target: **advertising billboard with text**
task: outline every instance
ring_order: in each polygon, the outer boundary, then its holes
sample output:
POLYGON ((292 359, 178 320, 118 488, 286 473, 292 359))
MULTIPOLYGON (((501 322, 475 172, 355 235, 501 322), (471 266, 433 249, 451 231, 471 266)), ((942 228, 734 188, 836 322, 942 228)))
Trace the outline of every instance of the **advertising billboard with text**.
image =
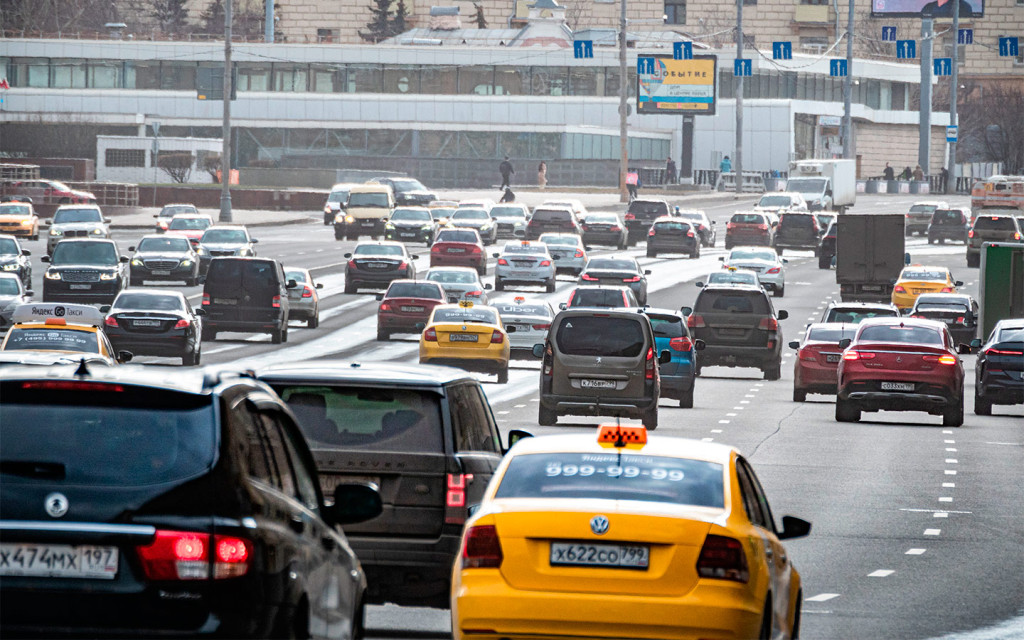
POLYGON ((960 18, 975 18, 983 16, 984 8, 984 0, 872 0, 872 16, 877 17, 915 17, 952 18, 955 6, 954 2, 959 1, 959 12, 960 18))
POLYGON ((654 57, 653 72, 648 68, 640 69, 637 78, 637 112, 643 114, 715 115, 717 57, 712 55, 696 55, 690 60, 677 60, 670 57, 654 57))

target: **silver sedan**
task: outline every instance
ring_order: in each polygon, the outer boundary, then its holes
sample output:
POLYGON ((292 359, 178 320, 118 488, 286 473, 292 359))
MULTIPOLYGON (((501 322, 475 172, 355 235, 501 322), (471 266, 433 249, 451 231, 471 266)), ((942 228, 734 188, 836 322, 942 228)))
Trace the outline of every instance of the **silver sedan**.
POLYGON ((309 271, 302 268, 284 267, 286 281, 294 280, 298 286, 288 289, 289 307, 289 318, 293 320, 305 320, 308 328, 316 328, 319 323, 319 294, 318 290, 323 288, 323 283, 315 283, 309 271))
POLYGON ((494 253, 493 257, 498 258, 495 270, 495 291, 502 291, 508 284, 523 285, 543 285, 548 293, 554 292, 556 284, 554 264, 547 245, 541 242, 523 240, 507 242, 500 253, 494 253))
POLYGON ((723 268, 735 267, 741 269, 747 269, 755 272, 762 286, 766 289, 771 291, 775 297, 783 297, 785 290, 785 269, 784 264, 789 261, 780 257, 774 249, 769 247, 747 246, 733 248, 728 256, 720 258, 723 262, 723 268))
POLYGON ((585 247, 580 236, 575 234, 559 233, 542 233, 538 241, 547 245, 558 274, 569 274, 577 277, 583 270, 588 259, 585 247))
POLYGON ((457 303, 461 301, 470 301, 477 305, 486 305, 488 301, 488 292, 492 288, 490 284, 483 284, 480 279, 479 274, 475 269, 466 267, 432 267, 428 271, 424 279, 440 284, 444 290, 448 303, 457 303))
POLYGON ((517 296, 511 299, 505 298, 491 303, 497 309, 506 328, 513 358, 533 358, 532 351, 535 344, 543 344, 547 336, 554 313, 550 304, 543 299, 529 299, 523 296, 517 296))

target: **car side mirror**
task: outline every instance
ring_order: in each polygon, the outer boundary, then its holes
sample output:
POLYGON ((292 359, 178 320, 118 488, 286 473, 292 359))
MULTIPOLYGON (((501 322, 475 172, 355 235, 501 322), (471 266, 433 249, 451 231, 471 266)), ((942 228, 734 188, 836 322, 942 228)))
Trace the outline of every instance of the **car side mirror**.
POLYGON ((484 290, 492 290, 493 288, 493 287, 490 283, 484 285, 484 290))
POLYGON ((153 218, 158 218, 161 216, 158 214, 153 214, 153 218))
POLYGON ((705 284, 703 281, 697 281, 695 284, 695 286, 699 288, 703 288, 705 284))
POLYGON ((32 253, 30 250, 26 249, 22 250, 22 255, 27 257, 32 255, 32 253))
POLYGON ((516 332, 516 327, 513 325, 506 325, 505 330, 506 328, 506 333, 512 333, 516 332))
POLYGON ((563 302, 558 304, 558 306, 560 310, 566 310, 567 308, 567 303, 563 302))
POLYGON ((315 286, 316 289, 323 289, 324 287, 323 283, 317 283, 315 286))
POLYGON ((649 270, 644 270, 644 275, 652 275, 652 270, 651 270, 647 269, 649 270))
POLYGON ((687 306, 684 306, 680 308, 681 313, 685 316, 687 316, 691 315, 693 310, 692 308, 687 306))
POLYGON ((412 260, 416 260, 420 259, 420 255, 416 254, 417 255, 412 255, 411 258, 412 260))
POLYGON ((905 253, 904 258, 905 266, 909 266, 911 263, 911 256, 909 252, 905 253))
POLYGON ((471 517, 477 513, 480 509, 482 505, 479 503, 475 503, 467 506, 467 517, 471 517))
POLYGON ((193 311, 194 315, 199 316, 206 316, 207 314, 206 310, 202 308, 198 308, 193 311))
POLYGON ((129 246, 128 250, 131 252, 135 252, 136 251, 136 247, 134 246, 129 246))
POLYGON ((250 238, 250 243, 255 244, 259 243, 259 240, 254 238, 250 238))
POLYGON ((970 347, 976 349, 980 348, 982 346, 982 342, 980 338, 976 338, 971 340, 969 344, 970 347))
POLYGON ((963 282, 958 280, 959 281, 955 281, 954 284, 957 287, 959 287, 963 286, 963 282))
POLYGON ((791 516, 782 516, 783 529, 778 535, 778 539, 792 539, 807 536, 811 530, 811 523, 802 519, 791 516))
POLYGON ((778 310, 777 316, 778 320, 784 320, 788 318, 789 316, 788 311, 784 310, 780 310, 779 312, 778 310))
POLYGON ((508 448, 511 449, 515 444, 521 440, 534 437, 532 433, 528 431, 517 429, 513 429, 509 431, 507 438, 508 444, 508 448))
POLYGON ((658 360, 659 364, 666 364, 671 362, 672 356, 670 350, 663 350, 659 355, 658 360))
POLYGON ((108 224, 112 222, 111 218, 107 217, 103 217, 103 222, 108 224))
POLYGON ((699 339, 693 340, 693 348, 698 351, 703 351, 706 347, 706 341, 699 339))
POLYGON ((491 254, 493 258, 498 258, 500 257, 500 253, 496 252, 491 254))
POLYGON ((543 358, 544 356, 545 346, 542 344, 535 344, 532 349, 532 355, 536 358, 543 358))
POLYGON ((789 348, 796 350, 798 350, 800 345, 799 341, 790 341, 788 344, 789 348))
POLYGON ((337 486, 334 493, 334 504, 324 508, 324 519, 330 524, 342 525, 363 522, 376 517, 382 513, 383 505, 381 497, 376 486, 369 483, 363 484, 342 484, 337 486))
POLYGON ((960 343, 957 348, 957 353, 962 355, 974 353, 974 349, 968 344, 960 343))
POLYGON ((421 332, 425 329, 426 325, 425 323, 420 322, 415 325, 416 330, 421 332))
POLYGON ((788 264, 789 260, 787 258, 783 258, 782 261, 784 264, 788 264))
POLYGON ((129 258, 126 256, 120 256, 119 261, 122 263, 127 263, 129 262, 129 258))
POLYGON ((710 224, 714 226, 715 224, 716 226, 716 221, 711 221, 710 224))
POLYGON ((41 262, 45 263, 49 263, 50 261, 50 257, 49 255, 45 255, 40 258, 41 262))
POLYGON ((723 256, 721 256, 717 259, 721 262, 723 262, 725 261, 725 257, 723 256))
POLYGON ((124 363, 130 362, 133 358, 133 352, 122 350, 117 352, 117 361, 124 363))
POLYGON ((379 292, 375 294, 375 300, 380 301, 384 299, 384 295, 385 295, 383 292, 379 292))
POLYGON ((105 313, 103 314, 109 313, 110 309, 111 309, 111 305, 103 305, 99 307, 100 314, 101 313, 105 313))
POLYGON ((852 343, 852 339, 848 338, 842 338, 838 343, 838 347, 841 349, 845 349, 849 347, 852 343))
POLYGON ((298 284, 297 283, 294 279, 289 279, 286 284, 286 288, 288 289, 292 289, 297 288, 298 284))
POLYGON ((344 256, 343 257, 348 259, 352 257, 352 254, 350 253, 346 253, 342 255, 344 256))

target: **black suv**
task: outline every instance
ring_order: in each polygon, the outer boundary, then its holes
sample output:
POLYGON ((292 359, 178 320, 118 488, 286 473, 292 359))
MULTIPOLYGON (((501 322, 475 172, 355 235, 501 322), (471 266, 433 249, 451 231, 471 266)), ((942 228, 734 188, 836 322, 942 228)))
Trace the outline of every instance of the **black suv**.
POLYGON ((169 281, 183 281, 188 286, 197 286, 200 278, 200 259, 186 236, 158 235, 143 236, 137 247, 132 245, 128 250, 134 252, 130 264, 130 283, 135 286, 143 284, 146 280, 169 281))
POLYGON ((534 211, 527 225, 525 234, 526 240, 537 240, 545 232, 568 233, 582 235, 582 230, 576 216, 570 208, 538 207, 534 211))
POLYGON ((267 258, 216 258, 211 261, 204 285, 202 307, 206 312, 202 332, 202 340, 215 340, 219 331, 269 333, 274 344, 286 343, 288 335, 289 301, 287 290, 298 286, 294 280, 287 280, 282 267, 276 260, 267 258))
POLYGON ((42 257, 41 261, 50 265, 44 273, 43 286, 43 302, 71 302, 87 304, 110 304, 121 290, 127 286, 126 256, 120 256, 115 241, 104 239, 69 239, 60 241, 54 248, 52 255, 42 257))
POLYGON ((1021 229, 1018 221, 1015 216, 1005 213, 991 214, 982 209, 975 212, 976 216, 972 228, 968 233, 968 240, 966 254, 967 266, 975 268, 980 266, 982 244, 986 242, 1017 242, 1021 240, 1021 229))
POLYGON ((11 367, 0 372, 0 437, 3 443, 0 541, 2 545, 0 631, 4 637, 51 636, 72 632, 91 637, 174 637, 210 634, 225 637, 306 637, 323 634, 322 623, 329 622, 336 637, 355 637, 361 632, 366 577, 338 525, 365 520, 381 513, 380 495, 366 485, 346 485, 333 492, 334 506, 325 506, 312 456, 286 405, 268 387, 245 375, 179 372, 172 377, 140 367, 78 367, 11 367))
POLYGON ((497 425, 478 381, 462 370, 426 365, 377 364, 322 360, 273 366, 258 372, 258 377, 275 389, 293 410, 310 445, 319 470, 322 489, 329 494, 338 483, 363 482, 379 487, 384 506, 381 516, 345 530, 364 567, 369 581, 368 602, 448 608, 451 570, 458 553, 461 530, 470 506, 480 502, 486 487, 503 454, 497 425))
POLYGON ((648 199, 635 199, 630 204, 623 218, 628 231, 627 244, 631 246, 642 240, 646 239, 649 230, 654 221, 663 216, 668 216, 672 213, 668 205, 664 200, 648 199))
POLYGON ((703 340, 706 346, 696 365, 697 376, 704 366, 753 367, 761 369, 766 380, 778 380, 781 376, 781 349, 784 342, 779 321, 788 318, 788 312, 783 310, 776 312, 766 291, 761 287, 734 284, 726 285, 711 284, 702 288, 692 309, 683 308, 693 338, 703 340))
POLYGON ((775 241, 775 246, 779 256, 783 254, 784 249, 810 250, 817 252, 822 230, 815 215, 810 213, 798 213, 786 212, 781 214, 775 241))

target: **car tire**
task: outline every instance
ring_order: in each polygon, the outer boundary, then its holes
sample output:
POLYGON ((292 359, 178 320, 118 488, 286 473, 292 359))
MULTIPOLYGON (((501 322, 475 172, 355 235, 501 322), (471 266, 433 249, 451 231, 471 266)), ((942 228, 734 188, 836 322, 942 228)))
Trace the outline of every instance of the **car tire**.
POLYGON ((802 403, 806 401, 807 395, 806 391, 794 388, 793 393, 793 401, 802 403))
POLYGON ((317 328, 319 324, 319 314, 317 309, 312 316, 306 320, 307 328, 317 328))
POLYGON ((821 270, 826 270, 830 268, 831 264, 831 257, 826 255, 820 254, 818 258, 818 268, 821 270))
POLYGON ((955 400, 952 407, 948 407, 946 411, 943 414, 943 426, 948 427, 961 427, 964 421, 964 400, 962 396, 955 400))
POLYGON ((695 377, 697 377, 701 376, 703 366, 699 363, 694 365, 694 373, 695 377))
POLYGON ((541 405, 538 411, 538 424, 541 426, 556 426, 558 416, 556 412, 541 405))
POLYGON ((344 294, 353 294, 357 293, 358 288, 355 282, 351 282, 346 279, 344 287, 344 294))
POLYGON ((975 415, 988 416, 992 415, 992 402, 988 399, 976 392, 975 394, 974 409, 975 415))
POLYGON ((384 330, 378 329, 376 337, 377 341, 385 342, 390 340, 390 332, 384 330))
POLYGON ((861 415, 861 411, 851 406, 850 401, 845 401, 837 396, 835 412, 835 417, 837 422, 859 422, 861 415))
POLYGON ((694 389, 692 388, 689 390, 683 392, 679 400, 679 406, 682 408, 693 408, 694 402, 694 389))
POLYGON ((477 270, 479 275, 484 276, 488 275, 487 274, 487 268, 486 264, 485 264, 477 268, 477 270))
POLYGON ((507 366, 498 372, 497 373, 497 384, 507 384, 509 380, 509 370, 507 366))
POLYGON ((760 640, 772 640, 772 628, 773 624, 772 617, 771 594, 769 593, 766 599, 760 629, 757 638, 760 640))
POLYGON ((980 268, 980 253, 975 255, 968 254, 966 259, 968 268, 980 268))
POLYGON ((772 381, 778 381, 781 377, 781 361, 779 361, 767 368, 763 369, 763 375, 765 380, 772 381))
POLYGON ((784 252, 784 248, 780 247, 776 247, 776 251, 778 256, 782 257, 784 252))
POLYGON ((691 251, 690 258, 693 259, 698 259, 700 256, 700 247, 699 242, 693 251, 692 253, 691 251))
POLYGON ((648 247, 646 251, 646 257, 651 258, 656 258, 657 256, 657 251, 649 247, 648 247))
POLYGON ((785 293, 785 287, 783 286, 784 287, 778 289, 773 292, 773 297, 781 298, 784 297, 785 293))
POLYGON ((546 283, 546 291, 547 293, 551 293, 555 292, 556 288, 556 281, 553 279, 546 283))
POLYGON ((284 331, 280 329, 276 329, 271 332, 271 340, 272 344, 280 344, 284 342, 284 331))
POLYGON ((929 236, 927 240, 928 244, 930 245, 935 243, 935 241, 933 238, 929 236))
POLYGON ((504 291, 504 285, 503 281, 499 278, 495 277, 494 287, 494 291, 499 292, 504 291))
POLYGON ((658 411, 656 406, 648 410, 644 411, 641 419, 643 425, 648 431, 652 431, 656 429, 658 425, 658 411))
POLYGON ((618 243, 617 248, 619 250, 625 250, 627 247, 627 242, 624 240, 622 240, 618 243))
POLYGON ((199 350, 187 353, 182 356, 182 366, 199 366, 201 358, 201 353, 199 350))

